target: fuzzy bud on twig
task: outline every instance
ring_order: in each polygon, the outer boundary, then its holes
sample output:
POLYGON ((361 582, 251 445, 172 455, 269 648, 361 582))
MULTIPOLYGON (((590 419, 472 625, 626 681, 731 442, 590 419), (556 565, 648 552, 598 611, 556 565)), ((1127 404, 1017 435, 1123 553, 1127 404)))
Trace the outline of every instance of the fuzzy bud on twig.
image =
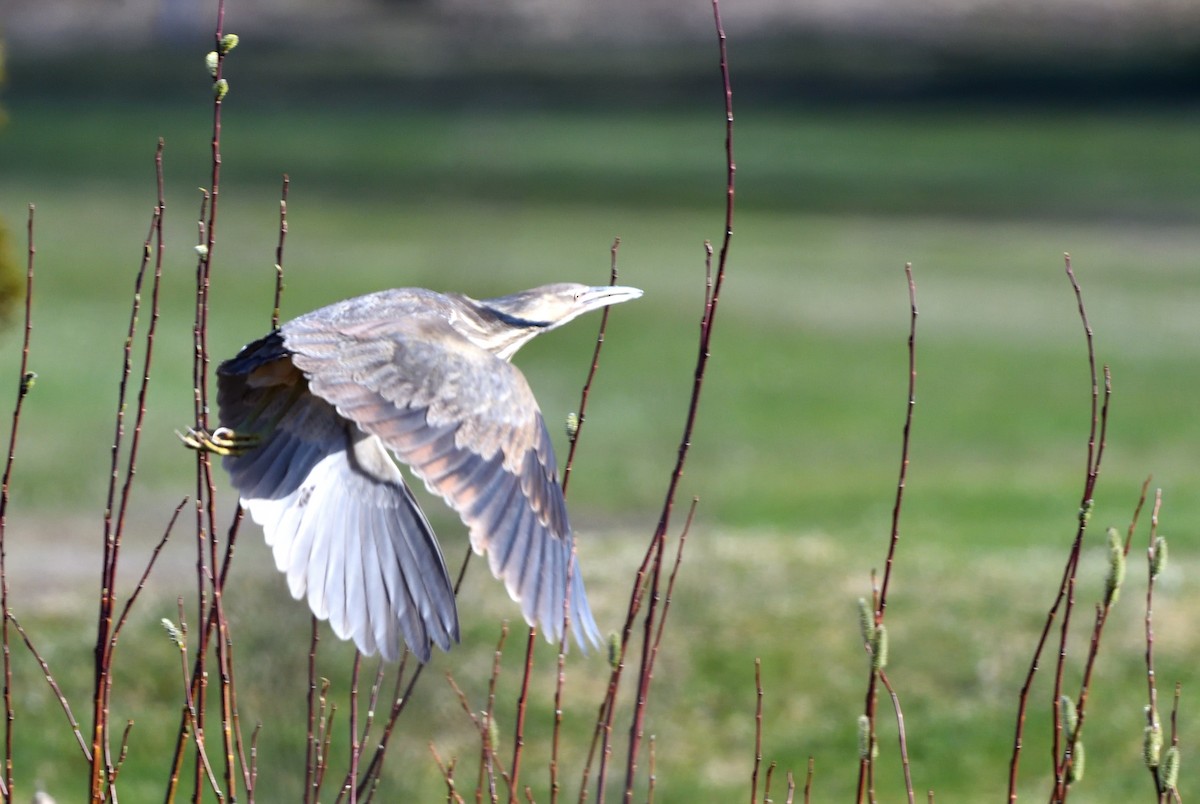
POLYGON ((882 671, 887 666, 888 652, 888 644, 886 627, 882 622, 874 628, 874 635, 871 643, 872 655, 872 669, 876 672, 882 671))
POLYGON ((1080 524, 1087 525, 1090 520, 1092 512, 1094 508, 1094 500, 1088 499, 1081 508, 1079 514, 1080 524))
POLYGON ((1152 770, 1156 769, 1160 763, 1163 738, 1161 726, 1156 719, 1153 725, 1146 726, 1144 730, 1143 757, 1146 767, 1152 770))
POLYGON ((1072 759, 1067 781, 1069 785, 1083 780, 1085 765, 1085 752, 1083 742, 1077 740, 1073 748, 1072 759))
POLYGON ((161 623, 170 638, 181 651, 185 648, 185 642, 183 634, 180 628, 173 623, 170 619, 162 618, 161 623))
POLYGON ((864 761, 875 756, 875 752, 872 738, 869 718, 865 715, 860 715, 857 722, 858 752, 860 761, 864 761))
POLYGON ((1165 791, 1176 789, 1180 762, 1180 753, 1177 746, 1173 745, 1168 748, 1158 769, 1158 777, 1161 788, 1165 791))
POLYGON ((580 419, 577 413, 573 412, 568 412, 565 423, 566 433, 569 441, 574 442, 577 436, 580 424, 580 419))
POLYGON ((1105 606, 1112 606, 1118 598, 1121 585, 1124 581, 1126 565, 1123 542, 1119 533, 1115 528, 1109 528, 1108 533, 1109 559, 1109 569, 1105 583, 1105 606))
POLYGON ((218 69, 219 61, 219 54, 215 51, 210 51, 205 58, 205 64, 209 74, 215 78, 218 69))
POLYGON ((221 50, 223 54, 227 54, 231 51, 238 45, 240 40, 238 35, 230 33, 224 35, 221 41, 221 50))
POLYGON ((874 639, 875 626, 874 613, 871 607, 865 599, 860 597, 858 600, 859 623, 860 631, 864 644, 871 644, 874 639))
POLYGON ((498 748, 500 739, 499 732, 499 728, 494 715, 489 715, 486 711, 483 715, 487 728, 487 737, 489 742, 489 746, 494 749, 498 748))
POLYGON ((1167 564, 1168 554, 1167 542, 1164 536, 1158 536, 1155 540, 1152 553, 1150 565, 1150 574, 1152 579, 1156 579, 1165 569, 1167 564))
POLYGON ((227 95, 229 88, 228 80, 221 78, 214 83, 214 94, 217 100, 220 101, 227 95))
POLYGON ((1078 722, 1078 717, 1075 702, 1067 695, 1060 696, 1060 710, 1062 727, 1068 738, 1074 735, 1078 722))

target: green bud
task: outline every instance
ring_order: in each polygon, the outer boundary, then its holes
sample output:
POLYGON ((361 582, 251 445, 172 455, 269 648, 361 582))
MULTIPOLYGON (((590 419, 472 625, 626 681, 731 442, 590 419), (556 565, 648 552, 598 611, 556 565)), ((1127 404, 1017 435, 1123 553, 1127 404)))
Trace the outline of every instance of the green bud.
POLYGON ((1156 579, 1165 569, 1167 564, 1168 554, 1167 542, 1164 536, 1158 536, 1155 540, 1150 565, 1150 574, 1152 579, 1156 579))
POLYGON ((222 78, 214 82, 214 94, 217 100, 220 101, 227 95, 229 88, 228 80, 222 78))
POLYGON ((199 244, 194 247, 196 254, 202 258, 208 257, 208 249, 207 245, 203 244, 199 244))
POLYGON ((888 644, 886 627, 882 622, 875 627, 874 637, 871 643, 872 655, 872 669, 876 672, 882 671, 886 667, 888 656, 888 644))
POLYGON ((871 644, 874 639, 875 624, 874 619, 874 612, 872 608, 865 598, 858 598, 859 623, 860 631, 864 644, 871 644))
POLYGON ((1158 769, 1158 776, 1160 787, 1164 790, 1174 790, 1177 784, 1180 760, 1180 753, 1177 746, 1173 745, 1168 748, 1158 769))
POLYGON ((183 650, 185 646, 184 636, 180 628, 173 623, 170 619, 162 618, 161 623, 164 629, 166 630, 169 637, 180 650, 183 650))
POLYGON ((1160 763, 1163 738, 1161 725, 1155 720, 1154 724, 1146 726, 1144 730, 1143 753, 1143 760, 1147 767, 1152 770, 1156 769, 1160 763))
POLYGON ((238 35, 230 33, 232 34, 225 34, 221 41, 221 50, 223 54, 227 54, 235 48, 240 42, 238 35))
POLYGON ((1067 783, 1072 784, 1083 780, 1085 764, 1085 752, 1083 742, 1077 740, 1073 749, 1071 765, 1068 775, 1067 783))
POLYGON ((1094 499, 1088 499, 1083 505, 1080 510, 1079 515, 1080 522, 1085 525, 1089 522, 1094 508, 1094 499))
POLYGON ((499 729, 494 714, 490 717, 484 714, 487 725, 489 745, 492 749, 497 749, 499 745, 499 729))
POLYGON ((567 438, 572 442, 576 439, 580 424, 580 417, 574 412, 568 412, 565 422, 567 438))
POLYGON ((1111 527, 1108 531, 1109 557, 1109 569, 1105 583, 1105 606, 1112 606, 1118 598, 1121 585, 1124 581, 1126 565, 1123 541, 1118 531, 1111 527))
POLYGON ((874 756, 869 718, 865 715, 860 715, 857 721, 858 753, 860 761, 863 761, 874 756))
POLYGON ((1062 727, 1068 738, 1074 735, 1078 722, 1078 717, 1076 707, 1074 701, 1067 695, 1060 696, 1060 711, 1062 727))
POLYGON ((215 51, 210 51, 205 58, 205 64, 207 69, 211 76, 215 77, 217 73, 219 62, 219 54, 215 51))
POLYGON ((616 669, 620 660, 620 638, 616 632, 610 633, 607 645, 608 651, 608 658, 610 666, 614 669, 616 669))
POLYGON ((33 387, 36 381, 38 375, 32 371, 27 371, 22 377, 19 390, 20 396, 24 397, 33 387))

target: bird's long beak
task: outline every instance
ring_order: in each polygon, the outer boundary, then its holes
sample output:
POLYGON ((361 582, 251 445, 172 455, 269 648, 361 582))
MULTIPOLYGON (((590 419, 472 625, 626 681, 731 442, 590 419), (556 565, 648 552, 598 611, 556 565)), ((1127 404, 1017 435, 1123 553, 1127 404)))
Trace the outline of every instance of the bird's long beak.
POLYGON ((625 286, 596 286, 587 288, 581 292, 577 300, 582 312, 594 310, 599 308, 640 298, 644 294, 641 289, 625 286))

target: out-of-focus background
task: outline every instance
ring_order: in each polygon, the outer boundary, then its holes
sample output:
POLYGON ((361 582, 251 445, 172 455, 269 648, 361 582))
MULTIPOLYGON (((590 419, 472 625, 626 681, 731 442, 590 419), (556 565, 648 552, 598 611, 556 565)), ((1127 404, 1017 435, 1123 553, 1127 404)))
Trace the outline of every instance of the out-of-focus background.
MULTIPOLYGON (((912 0, 807 3, 731 0, 723 6, 735 92, 738 210, 729 276, 683 498, 699 496, 649 714, 662 801, 727 800, 746 791, 753 757, 754 657, 763 657, 766 756, 799 773, 815 757, 815 800, 846 796, 856 782, 855 725, 867 679, 854 606, 884 562, 905 406, 908 260, 914 264, 921 314, 912 461, 891 605, 891 677, 902 698, 917 788, 957 801, 993 800, 1004 791, 1018 689, 1075 529, 1091 402, 1083 334, 1061 255, 1071 253, 1113 391, 1107 448, 1078 593, 1082 629, 1103 586, 1105 526, 1126 527, 1146 475, 1165 493, 1160 530, 1172 539, 1172 565, 1156 593, 1159 684, 1184 681, 1184 746, 1195 743, 1196 560, 1200 478, 1200 6, 1187 2, 912 0)), ((723 235, 724 113, 708 2, 550 2, 230 0, 224 28, 242 37, 226 64, 222 188, 209 345, 222 358, 269 328, 281 174, 291 175, 284 317, 350 295, 407 284, 488 296, 551 281, 606 282, 611 242, 619 235, 621 282, 646 288, 646 298, 615 310, 569 496, 590 594, 605 629, 616 627, 672 465, 690 383, 704 277, 703 241, 723 235)), ((165 138, 167 265, 145 443, 122 577, 130 585, 173 508, 191 489, 192 459, 173 434, 191 421, 191 316, 199 187, 208 183, 213 2, 30 2, 0 1, 6 72, 0 133, 0 206, 10 260, 23 269, 26 205, 36 203, 37 272, 31 364, 39 377, 23 418, 6 542, 13 605, 72 696, 86 698, 101 525, 119 367, 134 275, 154 200, 153 147, 165 138)), ((297 726, 308 630, 304 606, 290 601, 255 528, 244 528, 231 597, 244 719, 263 720, 260 801, 297 799, 304 725, 297 726)), ((1146 514, 1090 698, 1086 801, 1125 801, 1151 789, 1141 758, 1144 694, 1142 607, 1146 514)), ((177 719, 177 657, 157 626, 190 584, 192 549, 184 528, 170 545, 121 646, 140 670, 116 692, 121 717, 135 718, 123 798, 148 801, 162 792, 165 761, 153 752, 177 719)), ((440 794, 429 741, 445 756, 471 752, 472 732, 441 680, 430 677, 384 788, 415 801, 440 794)), ((68 800, 83 763, 36 665, 17 652, 27 730, 18 739, 18 773, 68 800)), ((583 320, 529 346, 519 357, 555 433, 577 402, 596 322, 583 320)), ((482 696, 499 621, 517 611, 477 563, 463 603, 464 645, 434 663, 482 696)), ((1045 794, 1048 685, 1031 711, 1022 793, 1045 794)), ((585 731, 607 674, 602 657, 572 658, 574 725, 585 731)), ((463 549, 457 520, 429 504, 452 563, 463 549)), ((20 327, 2 333, 0 375, 16 380, 20 327)), ((901 790, 885 730, 880 790, 901 790)), ((1078 641, 1066 677, 1075 685, 1087 643, 1078 641)))

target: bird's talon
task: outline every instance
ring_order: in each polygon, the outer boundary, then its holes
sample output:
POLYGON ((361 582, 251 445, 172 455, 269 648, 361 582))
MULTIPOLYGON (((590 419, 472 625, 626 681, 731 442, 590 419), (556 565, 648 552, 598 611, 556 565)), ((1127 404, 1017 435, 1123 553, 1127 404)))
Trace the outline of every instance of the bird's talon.
POLYGON ((184 444, 192 449, 209 452, 224 456, 243 454, 257 446, 261 440, 259 436, 252 434, 241 434, 227 427, 220 427, 212 431, 203 428, 197 427, 188 429, 187 433, 177 433, 184 444))

